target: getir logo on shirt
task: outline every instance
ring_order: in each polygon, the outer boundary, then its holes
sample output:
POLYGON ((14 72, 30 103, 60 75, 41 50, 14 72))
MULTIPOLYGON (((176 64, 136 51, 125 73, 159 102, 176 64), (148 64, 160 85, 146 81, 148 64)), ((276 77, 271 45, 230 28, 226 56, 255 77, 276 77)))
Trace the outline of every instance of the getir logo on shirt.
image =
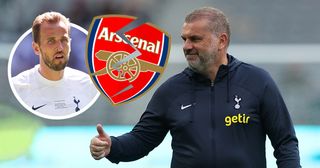
POLYGON ((228 127, 232 125, 233 124, 248 124, 249 122, 250 116, 246 116, 246 114, 242 114, 238 113, 237 115, 230 116, 226 116, 225 119, 225 125, 228 127))

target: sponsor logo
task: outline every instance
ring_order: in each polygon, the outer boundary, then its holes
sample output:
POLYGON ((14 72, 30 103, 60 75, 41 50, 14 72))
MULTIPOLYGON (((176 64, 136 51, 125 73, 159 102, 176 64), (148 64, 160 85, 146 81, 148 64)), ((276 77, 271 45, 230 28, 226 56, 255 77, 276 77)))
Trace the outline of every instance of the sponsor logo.
MULTIPOLYGON (((239 113, 236 115, 226 116, 225 119, 225 125, 228 127, 234 124, 248 124, 249 122, 250 116, 248 116, 244 113, 239 113)), ((234 100, 236 104, 234 106, 235 109, 238 110, 239 110, 241 106, 240 105, 240 101, 243 99, 237 95, 236 94, 234 100)))
POLYGON ((38 106, 35 107, 33 104, 32 109, 35 110, 36 110, 40 108, 45 106, 46 104, 38 106))
POLYGON ((181 110, 183 110, 192 106, 192 104, 191 104, 184 106, 185 105, 181 105, 181 110))
POLYGON ((231 116, 226 116, 225 119, 225 125, 228 127, 232 125, 233 124, 248 124, 249 122, 250 116, 248 116, 245 114, 240 114, 239 112, 239 114, 231 116))

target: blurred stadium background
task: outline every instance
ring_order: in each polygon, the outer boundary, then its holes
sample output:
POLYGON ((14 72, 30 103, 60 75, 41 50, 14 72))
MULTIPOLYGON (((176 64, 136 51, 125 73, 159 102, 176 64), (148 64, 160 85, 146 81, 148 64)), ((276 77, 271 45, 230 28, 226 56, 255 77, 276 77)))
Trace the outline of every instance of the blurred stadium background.
MULTIPOLYGON (((207 5, 214 6, 223 10, 229 18, 231 23, 232 37, 229 53, 242 60, 264 68, 273 76, 282 93, 292 117, 300 143, 301 161, 302 166, 310 168, 320 167, 320 78, 318 74, 320 70, 320 0, 272 0, 268 1, 236 0, 225 1, 221 0, 164 0, 160 1, 152 0, 59 0, 52 1, 46 0, 0 0, 0 7, 0 131, 0 168, 35 168, 104 167, 165 168, 169 167, 171 155, 170 139, 169 135, 160 146, 146 157, 138 161, 116 165, 110 163, 104 159, 97 161, 93 160, 89 153, 89 141, 96 133, 95 126, 98 122, 104 124, 106 131, 112 135, 118 135, 130 130, 138 120, 156 88, 169 77, 183 70, 186 66, 181 47, 180 30, 185 15, 193 9, 207 5), (105 97, 101 96, 95 104, 86 112, 71 119, 57 121, 39 118, 24 109, 12 94, 7 77, 7 65, 10 52, 14 44, 21 35, 30 28, 33 20, 37 15, 46 11, 57 11, 63 13, 74 23, 88 29, 93 16, 108 14, 124 14, 143 17, 168 32, 172 37, 172 46, 168 66, 159 83, 143 97, 136 101, 114 108, 105 97)), ((267 143, 267 152, 268 168, 276 168, 269 141, 267 143)))

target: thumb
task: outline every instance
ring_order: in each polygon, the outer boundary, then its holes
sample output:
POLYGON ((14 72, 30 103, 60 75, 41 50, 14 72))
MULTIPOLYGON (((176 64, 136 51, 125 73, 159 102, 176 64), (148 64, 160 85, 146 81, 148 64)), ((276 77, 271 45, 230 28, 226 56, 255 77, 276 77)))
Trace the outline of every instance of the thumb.
POLYGON ((104 139, 102 140, 108 139, 109 136, 105 133, 101 124, 97 124, 97 131, 99 134, 98 138, 104 139))

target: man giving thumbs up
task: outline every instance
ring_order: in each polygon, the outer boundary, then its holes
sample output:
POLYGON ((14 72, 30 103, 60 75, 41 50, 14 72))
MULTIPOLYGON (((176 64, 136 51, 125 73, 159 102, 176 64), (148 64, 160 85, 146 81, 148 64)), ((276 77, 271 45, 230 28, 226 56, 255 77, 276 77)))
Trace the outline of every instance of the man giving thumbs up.
POLYGON ((109 154, 110 153, 111 141, 110 136, 106 133, 105 133, 101 124, 98 124, 97 126, 97 130, 99 134, 93 138, 92 139, 90 145, 90 150, 91 154, 94 159, 99 160, 102 158, 103 158, 109 154))

